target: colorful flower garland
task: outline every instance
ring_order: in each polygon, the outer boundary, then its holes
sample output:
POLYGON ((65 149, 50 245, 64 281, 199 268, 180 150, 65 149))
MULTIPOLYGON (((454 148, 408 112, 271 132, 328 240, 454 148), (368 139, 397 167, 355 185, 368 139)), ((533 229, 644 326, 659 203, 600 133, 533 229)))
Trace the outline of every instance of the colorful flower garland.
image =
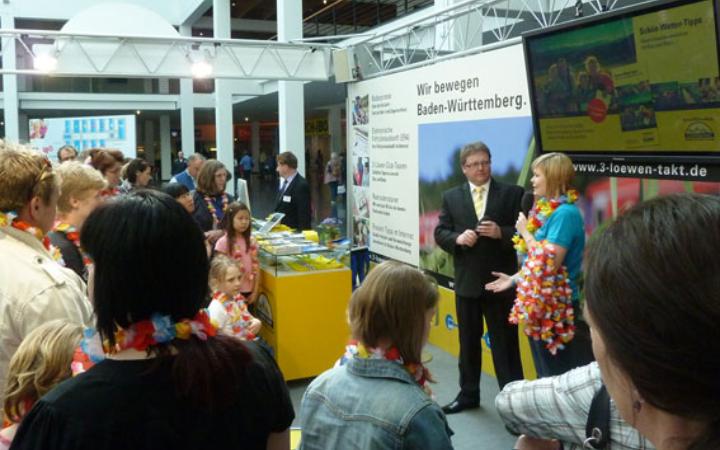
MULTIPOLYGON (((569 190, 564 194, 557 198, 549 199, 543 197, 537 200, 528 217, 527 230, 530 234, 534 235, 536 231, 542 227, 559 206, 563 204, 574 204, 578 197, 578 192, 575 190, 569 190)), ((512 239, 514 247, 518 254, 528 254, 527 244, 522 236, 517 232, 512 239)))
POLYGON ((574 311, 572 303, 572 289, 569 284, 567 271, 564 266, 554 269, 554 263, 556 256, 556 250, 554 246, 546 241, 542 241, 533 246, 520 272, 521 282, 517 285, 515 301, 508 320, 514 324, 524 324, 524 331, 527 336, 545 342, 547 348, 553 355, 567 343, 573 339, 575 330, 574 319, 574 311))
MULTIPOLYGON (((145 351, 152 345, 168 343, 175 339, 188 340, 192 334, 204 340, 217 334, 217 328, 211 321, 206 309, 201 309, 193 319, 184 319, 174 324, 168 315, 153 314, 151 319, 137 322, 132 324, 126 329, 119 328, 114 334, 115 340, 115 345, 111 347, 108 340, 101 341, 100 335, 96 329, 85 329, 83 338, 80 347, 93 364, 103 360, 107 354, 114 354, 130 348, 140 351, 145 351)), ((82 366, 85 361, 77 361, 73 362, 80 362, 82 366)))
POLYGON ((218 301, 224 308, 229 317, 229 321, 228 325, 232 331, 233 335, 243 340, 253 340, 257 337, 249 329, 254 318, 249 312, 243 296, 239 294, 232 298, 223 292, 219 291, 215 291, 212 297, 212 301, 218 301))
MULTIPOLYGON (((252 237, 250 240, 250 245, 248 250, 250 254, 251 258, 251 269, 249 274, 247 274, 250 281, 254 281, 257 274, 259 274, 260 267, 258 255, 258 244, 252 237)), ((241 260, 244 254, 238 249, 237 240, 232 243, 232 258, 236 260, 241 260)))
MULTIPOLYGON (((213 218, 213 222, 216 228, 221 219, 218 215, 217 211, 212 200, 209 196, 205 195, 203 197, 207 205, 208 210, 213 218)), ((229 201, 227 193, 222 193, 222 211, 224 215, 227 210, 229 201)))
POLYGON ((64 234, 68 240, 72 242, 77 249, 82 259, 83 264, 86 269, 92 262, 91 260, 83 250, 81 247, 79 233, 75 227, 67 223, 58 223, 53 229, 55 232, 59 232, 64 234))
POLYGON ((0 227, 4 227, 10 225, 11 227, 30 234, 39 240, 54 260, 64 265, 61 253, 58 248, 57 248, 52 245, 50 239, 41 229, 34 227, 19 219, 16 213, 11 211, 6 213, 0 212, 0 227))
POLYGON ((116 187, 109 187, 100 191, 100 196, 104 199, 106 199, 114 197, 120 195, 121 193, 120 189, 116 187))
POLYGON ((397 363, 405 368, 405 369, 428 396, 433 397, 432 391, 428 382, 435 382, 429 370, 421 363, 404 363, 399 351, 396 347, 391 347, 386 350, 379 348, 372 348, 366 347, 357 340, 350 340, 347 346, 344 354, 336 364, 336 366, 341 366, 347 364, 352 358, 375 359, 386 359, 397 363))

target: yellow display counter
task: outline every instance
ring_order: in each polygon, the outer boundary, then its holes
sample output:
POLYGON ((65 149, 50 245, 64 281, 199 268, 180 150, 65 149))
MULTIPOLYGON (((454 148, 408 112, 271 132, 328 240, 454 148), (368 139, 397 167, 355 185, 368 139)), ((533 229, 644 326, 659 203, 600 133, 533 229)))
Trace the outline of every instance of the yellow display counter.
MULTIPOLYGON (((459 357, 459 347, 458 324, 455 305, 455 292, 440 286, 440 298, 438 306, 438 313, 433 321, 430 333, 429 342, 455 356, 459 357)), ((520 350, 523 369, 525 379, 533 379, 537 377, 528 340, 524 333, 519 331, 520 350)), ((495 376, 491 352, 488 342, 487 326, 485 324, 485 333, 482 340, 482 370, 490 375, 495 376)))
POLYGON ((346 316, 346 309, 351 293, 351 271, 347 268, 316 271, 299 272, 279 271, 274 268, 262 268, 260 294, 257 299, 255 311, 257 317, 264 323, 260 334, 274 349, 276 359, 286 380, 290 380, 313 377, 332 367, 344 352, 350 334, 346 316))

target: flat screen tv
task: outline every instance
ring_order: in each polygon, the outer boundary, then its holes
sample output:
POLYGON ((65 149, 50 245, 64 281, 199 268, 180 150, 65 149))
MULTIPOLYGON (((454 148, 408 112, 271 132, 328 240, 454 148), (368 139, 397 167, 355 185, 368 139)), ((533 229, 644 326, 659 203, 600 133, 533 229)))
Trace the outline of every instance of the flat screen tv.
POLYGON ((565 152, 575 160, 702 162, 714 165, 720 163, 720 72, 718 60, 717 6, 713 0, 682 0, 647 3, 571 22, 559 27, 530 33, 523 37, 536 141, 541 152, 565 152))

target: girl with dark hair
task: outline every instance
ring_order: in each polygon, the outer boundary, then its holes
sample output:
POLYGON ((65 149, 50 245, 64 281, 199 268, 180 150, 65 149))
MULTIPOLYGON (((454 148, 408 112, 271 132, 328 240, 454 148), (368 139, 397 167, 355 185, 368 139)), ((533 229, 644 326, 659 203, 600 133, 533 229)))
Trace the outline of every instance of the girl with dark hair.
POLYGON ((294 416, 288 392, 279 369, 271 358, 254 344, 217 333, 203 307, 208 289, 208 261, 201 232, 189 214, 172 197, 152 191, 139 191, 100 206, 88 217, 82 229, 81 244, 95 263, 88 282, 96 313, 96 330, 86 330, 82 348, 98 363, 86 372, 66 382, 41 399, 24 419, 13 443, 13 449, 174 449, 223 448, 288 449, 289 443, 288 428, 294 416), (189 266, 196 268, 194 275, 177 282, 178 269, 189 266))
POLYGON ((171 182, 165 186, 162 190, 173 198, 184 207, 186 211, 191 214, 194 212, 194 204, 192 194, 186 186, 182 184, 175 182, 171 182))
POLYGON ((720 448, 720 342, 718 335, 720 311, 720 198, 695 194, 676 194, 654 199, 638 205, 624 214, 593 242, 586 257, 587 274, 585 279, 586 315, 591 326, 593 348, 605 384, 623 419, 634 426, 660 450, 715 450, 720 448))
POLYGON ((240 291, 249 304, 253 304, 259 292, 260 273, 257 244, 251 235, 251 217, 249 208, 243 202, 234 202, 229 205, 225 216, 224 227, 225 235, 218 240, 215 245, 215 251, 228 256, 240 263, 244 276, 240 291))

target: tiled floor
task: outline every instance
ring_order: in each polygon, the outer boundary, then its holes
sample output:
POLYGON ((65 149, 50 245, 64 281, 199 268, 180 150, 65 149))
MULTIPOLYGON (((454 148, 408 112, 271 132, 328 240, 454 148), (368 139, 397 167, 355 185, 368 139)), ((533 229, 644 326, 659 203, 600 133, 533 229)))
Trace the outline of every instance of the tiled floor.
MULTIPOLYGON (((448 416, 448 421, 455 434, 452 440, 455 449, 462 450, 478 449, 485 450, 511 450, 516 438, 508 434, 494 408, 494 399, 498 391, 496 380, 492 377, 483 375, 481 383, 481 408, 448 416)), ((451 401, 457 393, 457 384, 458 376, 457 359, 444 351, 430 345, 425 349, 432 355, 432 359, 427 365, 437 381, 432 387, 438 403, 442 405, 451 401)), ((292 400, 297 414, 299 415, 300 403, 304 391, 311 380, 300 380, 289 383, 292 400)), ((299 426, 299 421, 297 417, 292 426, 299 426)))

